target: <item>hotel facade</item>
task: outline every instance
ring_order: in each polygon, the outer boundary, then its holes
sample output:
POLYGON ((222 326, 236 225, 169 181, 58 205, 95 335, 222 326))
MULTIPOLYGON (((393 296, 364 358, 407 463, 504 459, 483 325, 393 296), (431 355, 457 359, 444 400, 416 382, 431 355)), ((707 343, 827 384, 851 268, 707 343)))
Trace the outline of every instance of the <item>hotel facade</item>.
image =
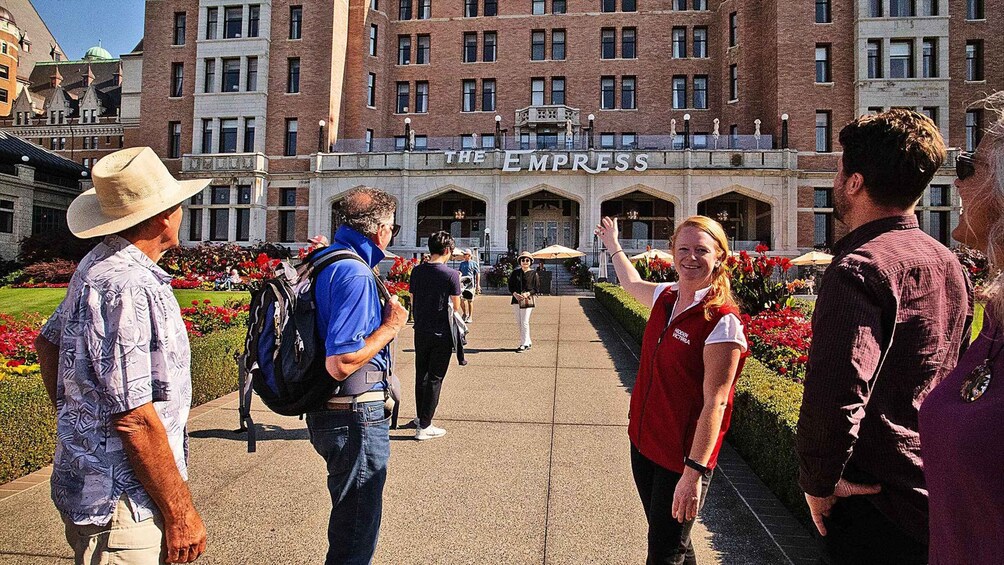
MULTIPOLYGON (((365 185, 385 189, 397 199, 402 230, 390 249, 406 257, 423 251, 428 234, 445 228, 463 245, 498 251, 536 249, 554 243, 595 252, 592 228, 603 214, 620 216, 626 248, 665 247, 676 222, 697 212, 720 220, 736 249, 751 249, 761 241, 783 255, 831 245, 844 231, 831 212, 839 128, 859 114, 895 107, 913 108, 934 118, 950 147, 971 151, 986 117, 970 104, 1004 85, 1003 51, 1004 2, 999 0, 818 0, 812 3, 765 0, 408 0, 289 1, 148 0, 144 39, 139 50, 123 56, 122 120, 126 145, 151 145, 174 172, 184 177, 212 177, 211 185, 187 204, 182 236, 186 242, 267 240, 297 245, 313 235, 333 233, 332 206, 351 188, 365 185)), ((917 208, 922 228, 947 245, 962 203, 953 187, 955 149, 917 208)))

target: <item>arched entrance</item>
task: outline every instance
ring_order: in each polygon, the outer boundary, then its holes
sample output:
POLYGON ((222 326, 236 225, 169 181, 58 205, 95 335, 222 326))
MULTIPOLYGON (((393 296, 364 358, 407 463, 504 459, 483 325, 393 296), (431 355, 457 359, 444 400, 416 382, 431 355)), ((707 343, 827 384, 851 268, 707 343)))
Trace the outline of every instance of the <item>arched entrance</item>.
POLYGON ((644 250, 649 247, 664 250, 668 249, 674 228, 675 207, 672 202, 640 191, 635 191, 601 203, 601 216, 617 217, 620 230, 620 243, 627 251, 644 250))
POLYGON ((452 235, 458 248, 483 248, 484 230, 486 226, 486 201, 452 190, 418 202, 418 220, 415 245, 421 248, 427 248, 429 235, 439 231, 447 231, 452 235))
POLYGON ((769 203, 735 192, 730 192, 698 203, 698 214, 717 220, 724 228, 730 244, 734 250, 753 251, 760 242, 773 248, 772 227, 772 209, 769 203))
POLYGON ((509 202, 507 209, 507 229, 509 236, 508 247, 513 250, 526 250, 532 252, 547 246, 556 244, 575 249, 579 246, 578 236, 579 224, 579 203, 546 190, 542 190, 525 197, 509 202))

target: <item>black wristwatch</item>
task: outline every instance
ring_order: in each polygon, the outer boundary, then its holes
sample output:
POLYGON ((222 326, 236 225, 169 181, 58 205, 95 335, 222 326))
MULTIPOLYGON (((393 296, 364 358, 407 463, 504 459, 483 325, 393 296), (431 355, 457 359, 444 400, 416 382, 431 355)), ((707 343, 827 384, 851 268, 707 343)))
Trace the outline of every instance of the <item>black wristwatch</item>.
POLYGON ((699 472, 702 476, 707 477, 711 477, 712 470, 688 457, 685 457, 684 462, 686 466, 691 468, 699 472))

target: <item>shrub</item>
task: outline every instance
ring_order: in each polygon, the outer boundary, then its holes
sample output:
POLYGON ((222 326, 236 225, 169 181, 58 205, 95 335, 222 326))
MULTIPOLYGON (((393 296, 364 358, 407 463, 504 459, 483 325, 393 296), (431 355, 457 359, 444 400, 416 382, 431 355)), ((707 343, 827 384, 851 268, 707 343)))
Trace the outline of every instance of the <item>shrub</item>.
POLYGON ((642 341, 650 310, 634 299, 618 285, 607 283, 597 283, 594 288, 596 298, 622 325, 638 343, 642 341))
POLYGON ((566 259, 563 263, 565 268, 571 275, 571 283, 576 287, 586 289, 590 288, 593 283, 593 279, 592 274, 586 264, 582 262, 580 257, 566 259))
POLYGON ((32 264, 25 267, 15 286, 66 285, 68 284, 77 266, 76 262, 63 259, 53 259, 32 264))
POLYGON ((37 233, 22 239, 20 244, 19 261, 25 265, 56 259, 62 259, 78 263, 102 238, 95 238, 83 240, 71 235, 68 231, 58 230, 51 230, 37 233))
POLYGON ((243 351, 246 327, 234 327, 213 333, 192 340, 192 376, 193 392, 192 405, 196 406, 237 390, 237 366, 233 354, 243 351))
POLYGON ((246 328, 249 315, 249 301, 238 302, 230 301, 223 306, 213 306, 208 298, 200 303, 197 299, 192 301, 192 307, 181 307, 181 314, 189 334, 194 337, 202 336, 210 333, 235 327, 246 328))
POLYGON ((756 256, 752 256, 743 250, 738 257, 731 255, 725 262, 730 271, 733 293, 742 311, 752 316, 771 308, 788 305, 792 292, 782 277, 791 267, 790 259, 773 257, 768 256, 769 248, 762 244, 756 247, 756 256))
POLYGON ((489 269, 483 276, 488 285, 497 288, 508 286, 508 278, 511 272, 517 267, 516 254, 511 251, 499 255, 496 264, 489 269))

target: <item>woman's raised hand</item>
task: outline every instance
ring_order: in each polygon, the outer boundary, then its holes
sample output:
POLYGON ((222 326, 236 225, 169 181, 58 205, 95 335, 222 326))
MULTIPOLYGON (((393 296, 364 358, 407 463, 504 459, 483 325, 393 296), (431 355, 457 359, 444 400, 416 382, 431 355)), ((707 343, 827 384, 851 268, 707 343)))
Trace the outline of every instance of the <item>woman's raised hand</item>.
POLYGON ((619 231, 617 219, 606 216, 601 219, 594 232, 603 243, 607 250, 613 250, 618 244, 619 231))

